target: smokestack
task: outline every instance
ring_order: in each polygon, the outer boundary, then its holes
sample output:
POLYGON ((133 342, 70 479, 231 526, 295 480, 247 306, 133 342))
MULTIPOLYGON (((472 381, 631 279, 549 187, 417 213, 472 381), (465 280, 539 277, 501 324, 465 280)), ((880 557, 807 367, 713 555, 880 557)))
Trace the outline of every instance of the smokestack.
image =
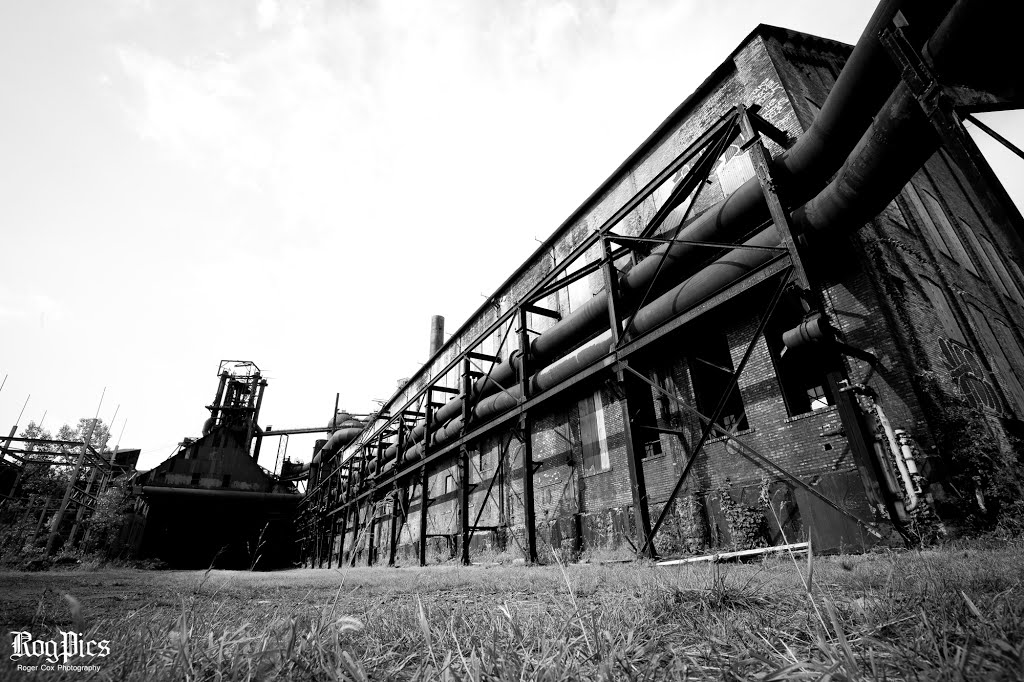
POLYGON ((433 357, 436 352, 440 349, 444 341, 444 317, 440 315, 434 315, 431 317, 430 338, 430 344, 429 357, 433 357))

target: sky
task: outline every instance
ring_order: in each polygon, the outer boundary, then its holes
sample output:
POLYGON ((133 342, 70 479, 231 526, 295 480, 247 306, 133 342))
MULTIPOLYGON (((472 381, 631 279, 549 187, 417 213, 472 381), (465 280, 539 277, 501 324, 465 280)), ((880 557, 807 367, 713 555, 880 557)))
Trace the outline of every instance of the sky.
MULTIPOLYGON (((0 431, 11 428, 29 397, 20 424, 42 419, 50 431, 99 412, 123 447, 141 448, 140 469, 157 465, 184 436, 198 436, 215 392, 220 359, 252 359, 269 380, 260 423, 281 428, 326 425, 336 396, 349 412, 369 412, 427 359, 430 315, 441 314, 454 331, 761 21, 854 44, 874 7, 873 1, 643 0, 435 0, 290 0, 89 0, 9 0, 0 6, 0 222, 4 255, 0 287, 0 431)), ((972 133, 1020 206, 1024 201, 1024 162, 980 134, 972 133)), ((1008 112, 980 117, 1019 145, 1024 144, 1024 117, 1008 112)), ((315 436, 291 438, 288 455, 308 461, 315 436)), ((278 446, 266 441, 260 463, 269 466, 278 446)))

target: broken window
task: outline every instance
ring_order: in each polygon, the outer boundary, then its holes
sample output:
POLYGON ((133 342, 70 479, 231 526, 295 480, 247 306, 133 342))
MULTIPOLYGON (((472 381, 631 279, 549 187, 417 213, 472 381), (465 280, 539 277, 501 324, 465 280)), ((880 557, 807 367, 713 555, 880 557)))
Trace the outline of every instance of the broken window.
POLYGON ((783 353, 782 334, 800 324, 803 319, 802 311, 796 303, 780 302, 774 314, 766 325, 764 335, 789 417, 823 409, 836 403, 828 387, 827 373, 839 368, 835 352, 820 343, 811 342, 783 353))
POLYGON ((727 391, 732 390, 717 422, 719 426, 732 432, 742 431, 749 428, 742 399, 733 372, 733 366, 727 340, 724 334, 710 332, 703 335, 689 350, 689 366, 694 396, 698 411, 705 416, 710 417, 727 391))
POLYGON ((654 430, 657 426, 657 422, 652 391, 651 387, 630 374, 626 379, 626 386, 631 424, 636 442, 642 444, 641 459, 653 457, 662 454, 662 447, 658 431, 654 430))
POLYGON ((608 470, 610 466, 610 462, 605 429, 603 407, 599 390, 579 400, 580 432, 581 436, 583 464, 584 473, 596 473, 608 470))

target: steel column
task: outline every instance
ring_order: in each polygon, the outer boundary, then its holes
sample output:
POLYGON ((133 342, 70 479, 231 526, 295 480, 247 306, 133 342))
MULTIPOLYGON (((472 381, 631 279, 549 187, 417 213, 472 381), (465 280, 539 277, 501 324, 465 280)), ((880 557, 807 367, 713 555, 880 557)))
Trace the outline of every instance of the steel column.
POLYGON ((426 392, 425 417, 425 430, 423 440, 423 451, 422 455, 423 463, 421 470, 420 522, 419 527, 419 566, 425 566, 427 562, 427 547, 428 511, 430 502, 429 493, 429 472, 427 460, 433 424, 434 401, 432 388, 427 388, 426 392))
MULTIPOLYGON (((628 405, 629 401, 624 372, 624 368, 628 366, 628 361, 623 360, 615 364, 615 380, 622 393, 620 401, 627 461, 633 504, 633 514, 638 536, 637 546, 642 548, 639 553, 652 559, 656 553, 651 537, 651 527, 645 476, 642 459, 643 445, 637 442, 637 435, 633 429, 628 405)), ((619 346, 622 323, 618 307, 619 302, 618 275, 612 256, 612 245, 608 239, 601 239, 605 260, 604 277, 607 296, 612 345, 616 348, 619 346)))
MULTIPOLYGON (((408 504, 408 483, 399 488, 397 481, 393 492, 394 498, 390 527, 390 542, 388 562, 389 568, 395 565, 400 530, 398 518, 399 501, 404 502, 401 506, 403 513, 408 504)), ((398 447, 395 464, 396 469, 400 466, 403 452, 405 437, 405 414, 399 414, 396 442, 398 447)), ((403 527, 405 520, 403 517, 402 523, 403 527)))
MULTIPOLYGON (((463 565, 470 565, 470 552, 469 545, 470 537, 469 498, 471 490, 469 458, 469 445, 464 442, 459 449, 459 502, 458 513, 460 528, 461 555, 460 560, 463 565)), ((471 400, 472 385, 471 364, 470 357, 464 359, 461 381, 463 398, 462 423, 461 437, 465 435, 472 412, 471 400)))
MULTIPOLYGON (((770 168, 771 158, 765 147, 746 107, 740 106, 740 125, 745 138, 744 147, 748 150, 753 167, 757 176, 771 216, 781 240, 781 244, 789 251, 793 270, 792 281, 802 290, 809 290, 809 281, 791 230, 789 219, 780 199, 770 168)), ((758 121, 765 125, 765 121, 758 116, 758 121)))
MULTIPOLYGON (((523 443, 522 451, 524 519, 527 543, 527 562, 536 564, 538 560, 537 546, 534 483, 533 479, 535 468, 532 455, 532 424, 527 410, 520 415, 519 425, 523 443)), ((528 314, 524 306, 519 311, 519 340, 521 352, 521 373, 520 380, 522 389, 521 394, 523 403, 528 400, 530 383, 529 351, 530 345, 528 326, 528 314)))

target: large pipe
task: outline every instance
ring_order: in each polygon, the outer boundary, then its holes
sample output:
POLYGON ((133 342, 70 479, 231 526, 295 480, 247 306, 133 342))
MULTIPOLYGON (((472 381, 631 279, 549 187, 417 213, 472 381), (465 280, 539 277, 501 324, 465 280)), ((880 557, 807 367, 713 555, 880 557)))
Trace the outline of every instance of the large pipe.
MULTIPOLYGON (((842 233, 877 215, 937 147, 938 140, 913 97, 903 85, 877 37, 891 22, 898 10, 914 7, 918 35, 928 35, 939 13, 920 9, 921 3, 901 3, 894 0, 880 3, 813 125, 792 148, 773 162, 773 174, 783 179, 791 201, 806 199, 818 190, 839 162, 847 158, 835 179, 806 205, 793 212, 793 224, 811 237, 826 233, 842 233), (870 127, 872 111, 878 114, 870 127)), ((652 285, 656 273, 666 285, 692 270, 707 253, 685 243, 662 245, 620 278, 620 287, 626 309, 650 287, 657 297, 636 313, 633 326, 639 335, 684 311, 770 259, 770 252, 751 249, 733 249, 671 289, 652 285)), ((737 238, 770 216, 756 177, 675 234, 679 239, 691 241, 723 241, 737 238)), ((602 293, 534 339, 530 347, 531 363, 538 367, 607 328, 607 296, 602 293)), ((521 356, 515 353, 473 386, 474 418, 483 419, 511 408, 518 401, 521 356)), ((602 338, 542 370, 530 380, 535 390, 545 390, 607 354, 609 339, 602 338)), ((461 431, 462 398, 457 396, 435 413, 437 428, 430 441, 439 446, 461 431)), ((946 20, 924 50, 937 64, 949 48, 962 38, 956 23, 946 20)), ((406 461, 413 461, 422 455, 425 425, 419 422, 410 434, 406 461)), ((744 243, 751 246, 777 246, 781 241, 773 224, 744 243)), ((398 454, 394 446, 385 451, 382 461, 386 464, 398 454)))
POLYGON ((143 486, 142 491, 145 496, 178 497, 195 497, 226 500, 246 500, 263 503, 297 504, 301 497, 291 493, 276 493, 253 491, 214 489, 169 487, 165 486, 143 486))
MULTIPOLYGON (((899 11, 912 13, 920 35, 933 28, 941 17, 934 9, 946 3, 914 1, 884 0, 878 6, 814 122, 795 144, 773 163, 773 175, 783 180, 792 201, 805 200, 824 184, 829 176, 846 157, 899 79, 899 75, 878 38, 879 32, 890 24, 899 11)), ((688 241, 727 241, 735 239, 769 219, 770 215, 758 179, 752 178, 721 202, 704 213, 677 233, 677 238, 688 241)), ((663 284, 677 281, 681 274, 697 266, 709 256, 708 249, 683 243, 660 245, 646 258, 620 277, 620 290, 624 307, 635 305, 652 284, 654 296, 664 291, 663 284)), ((535 338, 530 345, 531 364, 540 366, 608 326, 608 297, 602 292, 535 338)), ((513 354, 488 375, 477 380, 473 388, 473 398, 490 395, 513 386, 519 381, 520 354, 513 354)), ((462 399, 454 398, 435 413, 435 423, 442 424, 462 413, 462 399)), ((425 425, 419 422, 407 441, 412 444, 422 440, 425 425)), ((683 211, 677 210, 668 220, 669 231, 676 231, 683 211)))

